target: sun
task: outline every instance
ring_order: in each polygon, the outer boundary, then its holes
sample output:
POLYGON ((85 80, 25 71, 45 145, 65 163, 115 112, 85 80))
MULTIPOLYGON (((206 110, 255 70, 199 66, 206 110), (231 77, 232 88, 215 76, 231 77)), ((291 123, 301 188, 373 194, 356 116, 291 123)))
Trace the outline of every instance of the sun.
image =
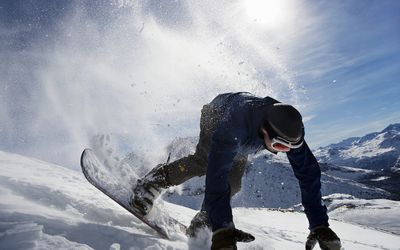
POLYGON ((283 26, 291 16, 291 9, 287 0, 244 0, 243 2, 245 7, 246 13, 250 20, 272 28, 278 28, 283 26))

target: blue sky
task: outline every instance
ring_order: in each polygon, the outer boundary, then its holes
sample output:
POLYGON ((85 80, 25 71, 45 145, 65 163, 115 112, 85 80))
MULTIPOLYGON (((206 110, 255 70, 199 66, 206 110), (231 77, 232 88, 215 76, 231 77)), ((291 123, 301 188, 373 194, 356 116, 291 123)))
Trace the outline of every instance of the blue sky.
POLYGON ((125 150, 139 150, 162 157, 162 148, 175 137, 197 135, 200 108, 218 93, 232 91, 249 91, 261 96, 270 95, 282 101, 296 105, 304 115, 308 143, 314 148, 355 136, 381 130, 391 123, 400 122, 400 19, 400 2, 395 0, 337 1, 312 1, 290 0, 272 1, 250 0, 226 1, 52 1, 48 0, 22 1, 1 1, 0 6, 0 55, 2 59, 0 70, 0 149, 35 157, 75 168, 78 164, 78 156, 83 147, 90 145, 91 138, 97 133, 112 133, 125 150))
POLYGON ((319 61, 333 59, 321 77, 312 77, 300 74, 299 81, 306 82, 313 105, 311 109, 316 122, 310 123, 310 130, 316 130, 321 143, 326 143, 324 129, 328 131, 328 139, 347 137, 353 135, 358 136, 373 131, 378 131, 388 124, 400 121, 400 115, 399 111, 400 103, 398 96, 400 92, 399 76, 400 64, 400 22, 399 9, 400 3, 396 1, 343 1, 339 3, 335 1, 327 1, 318 6, 327 12, 323 22, 331 41, 331 48, 327 51, 315 51, 319 58, 309 64, 317 66, 319 61))

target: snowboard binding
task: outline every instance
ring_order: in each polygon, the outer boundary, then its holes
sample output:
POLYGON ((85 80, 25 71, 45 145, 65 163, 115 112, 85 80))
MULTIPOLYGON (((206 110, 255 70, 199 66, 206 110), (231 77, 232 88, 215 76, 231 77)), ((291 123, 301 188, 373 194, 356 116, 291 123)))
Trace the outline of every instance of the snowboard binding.
POLYGON ((139 179, 136 185, 133 189, 133 193, 130 200, 130 204, 134 210, 143 216, 146 216, 151 210, 154 204, 154 202, 161 194, 162 190, 169 187, 166 180, 165 164, 160 164, 155 168, 145 175, 144 179, 139 179))

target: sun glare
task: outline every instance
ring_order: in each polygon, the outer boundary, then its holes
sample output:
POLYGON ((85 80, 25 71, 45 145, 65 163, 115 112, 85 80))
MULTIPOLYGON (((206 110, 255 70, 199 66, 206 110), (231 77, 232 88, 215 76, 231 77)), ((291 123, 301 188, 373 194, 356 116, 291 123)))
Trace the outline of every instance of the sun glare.
POLYGON ((291 16, 290 9, 286 0, 244 0, 244 3, 247 15, 253 21, 272 28, 277 28, 282 27, 291 16))

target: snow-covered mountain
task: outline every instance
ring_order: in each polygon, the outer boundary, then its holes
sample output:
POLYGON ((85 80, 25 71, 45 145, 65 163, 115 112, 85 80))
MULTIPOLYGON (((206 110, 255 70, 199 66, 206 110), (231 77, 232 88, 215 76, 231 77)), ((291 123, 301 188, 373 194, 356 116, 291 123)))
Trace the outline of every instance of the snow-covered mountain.
POLYGON ((338 143, 319 148, 314 152, 316 157, 323 162, 334 164, 373 170, 389 170, 394 167, 400 156, 400 124, 392 124, 381 131, 368 134, 362 137, 355 137, 344 140, 338 143))
MULTIPOLYGON (((154 232, 88 183, 81 173, 52 164, 0 151, 0 249, 134 249, 208 249, 210 244, 210 232, 206 231, 196 239, 190 241, 183 235, 177 235, 170 241, 159 238, 154 232)), ((399 249, 400 202, 381 200, 361 200, 350 196, 334 195, 325 198, 330 209, 331 225, 341 238, 344 249, 399 249)), ((238 243, 239 249, 264 249, 269 250, 304 249, 304 243, 308 233, 306 216, 302 213, 291 210, 240 207, 233 210, 236 227, 256 235, 256 241, 249 243, 238 243)), ((166 202, 165 207, 171 215, 188 225, 196 211, 185 207, 166 202)))
POLYGON ((379 132, 371 133, 361 137, 350 138, 338 143, 319 148, 315 152, 316 157, 324 168, 325 173, 336 176, 341 175, 352 174, 351 179, 369 186, 382 189, 390 193, 390 199, 400 200, 400 190, 398 186, 400 179, 400 124, 392 124, 379 132))

